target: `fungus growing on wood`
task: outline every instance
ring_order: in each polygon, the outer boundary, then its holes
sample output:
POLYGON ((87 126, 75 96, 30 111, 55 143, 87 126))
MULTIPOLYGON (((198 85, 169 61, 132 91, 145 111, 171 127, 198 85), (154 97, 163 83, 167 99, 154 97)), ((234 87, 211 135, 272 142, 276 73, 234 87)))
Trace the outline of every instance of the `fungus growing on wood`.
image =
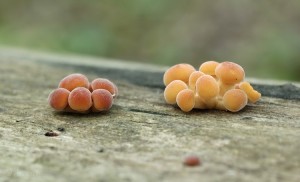
POLYGON ((180 80, 176 80, 172 81, 170 84, 169 83, 165 89, 164 93, 164 97, 167 103, 170 104, 176 104, 176 99, 177 95, 180 91, 188 88, 187 84, 184 82, 180 80))
POLYGON ((239 111, 245 107, 247 103, 247 99, 248 99, 246 94, 243 90, 237 89, 231 89, 226 92, 223 97, 223 104, 226 109, 232 112, 236 112, 239 111))
POLYGON ((239 65, 235 63, 226 61, 221 63, 216 67, 215 72, 216 75, 222 83, 226 84, 231 85, 241 82, 244 79, 245 75, 244 69, 239 65))
POLYGON ((216 68, 215 72, 218 79, 220 87, 220 93, 221 97, 225 92, 233 88, 235 84, 239 83, 244 80, 245 74, 244 69, 239 65, 235 63, 226 61, 228 62, 226 62, 220 63, 216 68))
POLYGON ((241 89, 247 94, 248 98, 248 99, 251 103, 255 103, 256 102, 260 99, 261 95, 258 91, 254 90, 252 86, 251 86, 249 82, 242 82, 237 86, 241 89))
POLYGON ((243 82, 245 75, 244 69, 238 64, 231 62, 225 62, 219 63, 215 61, 207 61, 202 64, 199 69, 201 71, 192 71, 194 70, 191 65, 181 64, 176 65, 167 70, 164 76, 164 82, 166 86, 164 93, 164 96, 167 103, 172 104, 177 104, 180 109, 185 112, 190 112, 193 108, 200 109, 212 109, 227 110, 232 112, 236 112, 244 108, 248 102, 255 103, 261 98, 261 94, 255 90, 253 88, 248 82, 243 82), (175 74, 179 72, 179 76, 175 74))
POLYGON ((163 77, 163 81, 166 87, 169 83, 170 83, 175 80, 180 80, 188 84, 190 74, 195 71, 196 71, 194 67, 192 65, 188 64, 177 64, 168 69, 165 73, 163 77))
POLYGON ((73 74, 67 76, 61 80, 59 84, 59 88, 56 89, 49 94, 48 101, 50 106, 54 109, 58 111, 73 112, 82 113, 106 111, 112 107, 113 102, 113 98, 118 94, 118 90, 116 85, 112 82, 107 79, 103 78, 98 78, 89 83, 88 78, 81 74, 77 73, 73 74))
POLYGON ((182 111, 187 112, 191 111, 194 108, 195 104, 195 99, 194 92, 192 90, 188 89, 183 89, 185 90, 181 90, 177 95, 176 100, 177 105, 179 106, 182 111))
POLYGON ((199 70, 204 73, 209 75, 214 76, 216 75, 215 72, 216 67, 220 64, 219 63, 215 61, 208 61, 204 62, 204 63, 200 65, 199 70))
POLYGON ((78 87, 82 87, 89 88, 89 83, 88 79, 85 75, 77 73, 73 74, 71 74, 63 78, 60 82, 58 87, 60 88, 64 88, 70 91, 78 87))
POLYGON ((107 111, 112 107, 113 102, 113 98, 112 94, 108 90, 102 89, 97 89, 93 91, 91 97, 92 97, 93 105, 93 110, 94 112, 107 111))
POLYGON ((98 79, 94 79, 91 83, 91 87, 92 91, 96 90, 97 89, 104 89, 110 92, 113 97, 117 96, 118 92, 118 90, 114 83, 113 84, 110 80, 102 78, 96 78, 98 79))
POLYGON ((211 99, 215 97, 219 94, 219 87, 217 82, 212 76, 208 75, 204 75, 199 78, 196 83, 196 91, 199 96, 205 100, 207 100, 211 99))
POLYGON ((192 72, 189 78, 189 82, 188 85, 190 89, 194 91, 196 88, 196 83, 198 79, 199 78, 204 75, 205 75, 203 72, 199 71, 195 71, 193 72, 192 72))
POLYGON ((70 91, 64 88, 58 88, 54 90, 49 94, 48 101, 50 106, 54 109, 59 111, 63 110, 67 107, 68 103, 68 99, 70 92, 70 91))
POLYGON ((82 87, 78 87, 71 91, 71 92, 68 98, 68 101, 70 108, 76 111, 83 112, 89 110, 92 105, 91 92, 86 88, 82 87))

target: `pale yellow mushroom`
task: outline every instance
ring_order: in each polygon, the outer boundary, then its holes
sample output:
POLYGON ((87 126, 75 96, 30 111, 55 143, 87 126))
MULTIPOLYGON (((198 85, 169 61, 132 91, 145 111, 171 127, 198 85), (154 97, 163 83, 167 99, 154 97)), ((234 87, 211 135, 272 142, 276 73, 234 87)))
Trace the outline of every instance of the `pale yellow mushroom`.
POLYGON ((223 104, 226 109, 232 112, 236 112, 241 110, 242 109, 247 105, 247 101, 248 99, 246 94, 243 90, 237 89, 231 89, 226 92, 223 97, 223 104))
POLYGON ((215 72, 216 67, 220 64, 219 63, 215 61, 207 61, 203 63, 202 63, 199 68, 199 72, 200 71, 204 73, 209 75, 214 76, 216 75, 215 72))
POLYGON ((190 89, 194 91, 195 91, 196 87, 196 82, 198 79, 199 78, 204 75, 205 75, 203 72, 199 71, 196 71, 192 72, 189 78, 189 84, 188 84, 190 89))
POLYGON ((254 103, 258 101, 261 97, 261 95, 258 91, 254 90, 252 86, 251 86, 249 82, 241 82, 238 86, 238 88, 242 89, 242 90, 247 94, 249 102, 254 103))
POLYGON ((219 89, 216 79, 209 75, 203 75, 197 80, 196 85, 196 90, 198 95, 205 100, 208 100, 215 97, 219 94, 219 89))
POLYGON ((195 104, 195 96, 193 91, 189 89, 183 89, 185 90, 181 90, 178 94, 176 98, 176 102, 180 109, 185 112, 189 112, 190 111, 194 108, 195 104))
POLYGON ((189 77, 192 72, 196 71, 194 67, 192 65, 188 64, 178 64, 171 67, 164 73, 163 80, 165 86, 166 86, 170 83, 175 80, 180 80, 188 84, 189 80, 189 77))
POLYGON ((217 78, 221 80, 224 84, 228 84, 232 85, 240 82, 244 80, 245 74, 244 69, 239 65, 235 63, 231 62, 222 62, 217 66, 215 71, 217 78))
POLYGON ((177 95, 180 91, 188 88, 188 87, 186 83, 180 80, 175 80, 173 81, 165 87, 164 94, 165 101, 169 104, 176 104, 176 99, 177 95))
POLYGON ((245 74, 244 69, 239 65, 235 63, 231 62, 221 62, 216 68, 215 72, 217 77, 219 81, 220 93, 221 96, 223 96, 225 92, 233 88, 235 84, 239 83, 244 80, 245 74))

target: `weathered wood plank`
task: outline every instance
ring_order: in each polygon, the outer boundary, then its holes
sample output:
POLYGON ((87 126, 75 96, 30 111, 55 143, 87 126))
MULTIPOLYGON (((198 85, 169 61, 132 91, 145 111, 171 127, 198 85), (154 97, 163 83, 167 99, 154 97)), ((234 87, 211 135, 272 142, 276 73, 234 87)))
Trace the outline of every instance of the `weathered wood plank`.
POLYGON ((196 111, 186 114, 164 102, 162 78, 164 68, 147 65, 75 56, 52 55, 12 49, 0 48, 0 151, 1 155, 0 166, 0 181, 141 181, 220 181, 296 181, 300 179, 300 140, 300 94, 298 84, 271 82, 259 80, 252 80, 256 88, 262 92, 264 96, 257 104, 247 106, 242 112, 234 113, 212 110, 196 111), (91 79, 98 77, 105 77, 110 79, 118 85, 120 94, 110 112, 105 114, 90 114, 86 115, 57 113, 53 112, 47 105, 47 97, 51 90, 57 87, 58 81, 68 73, 80 72, 87 75, 91 79), (194 168, 187 168, 182 165, 182 160, 186 154, 197 154, 202 160, 202 166, 194 168), (58 137, 45 137, 45 133, 50 130, 56 130, 64 128, 58 137))

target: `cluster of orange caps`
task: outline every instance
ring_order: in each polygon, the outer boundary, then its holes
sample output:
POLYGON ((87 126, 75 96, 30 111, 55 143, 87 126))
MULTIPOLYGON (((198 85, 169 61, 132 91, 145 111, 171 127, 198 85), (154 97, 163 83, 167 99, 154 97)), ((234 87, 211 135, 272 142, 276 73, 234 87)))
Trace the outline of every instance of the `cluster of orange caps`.
POLYGON ((200 65, 199 72, 192 66, 188 64, 178 64, 171 67, 165 72, 163 80, 166 87, 164 93, 164 97, 167 103, 172 104, 177 104, 182 111, 188 112, 195 108, 198 109, 214 109, 227 110, 233 112, 239 111, 245 107, 248 102, 254 103, 260 99, 261 94, 255 90, 253 88, 248 82, 244 81, 245 73, 243 68, 238 64, 231 62, 225 62, 219 63, 215 61, 207 61, 200 65))
POLYGON ((85 75, 80 74, 76 73, 77 74, 71 74, 62 79, 59 84, 57 89, 54 90, 49 94, 48 101, 51 107, 58 111, 76 112, 81 113, 96 112, 107 111, 111 108, 113 103, 113 99, 117 96, 118 92, 116 85, 107 79, 102 78, 98 78, 94 80, 90 83, 85 75))

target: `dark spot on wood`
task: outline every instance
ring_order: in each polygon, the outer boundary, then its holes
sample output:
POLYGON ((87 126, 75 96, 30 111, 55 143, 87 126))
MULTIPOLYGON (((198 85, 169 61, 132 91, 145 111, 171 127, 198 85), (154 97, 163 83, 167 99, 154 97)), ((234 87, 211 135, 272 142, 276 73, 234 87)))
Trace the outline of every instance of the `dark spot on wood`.
POLYGON ((45 136, 50 137, 54 137, 59 136, 59 134, 55 132, 51 131, 48 132, 47 133, 46 131, 45 136))
POLYGON ((104 151, 104 149, 102 148, 100 149, 96 152, 103 153, 104 151))
POLYGON ((61 127, 58 127, 57 130, 61 132, 65 132, 65 128, 61 127))
POLYGON ((253 118, 249 116, 246 116, 241 119, 245 120, 253 120, 253 118))

